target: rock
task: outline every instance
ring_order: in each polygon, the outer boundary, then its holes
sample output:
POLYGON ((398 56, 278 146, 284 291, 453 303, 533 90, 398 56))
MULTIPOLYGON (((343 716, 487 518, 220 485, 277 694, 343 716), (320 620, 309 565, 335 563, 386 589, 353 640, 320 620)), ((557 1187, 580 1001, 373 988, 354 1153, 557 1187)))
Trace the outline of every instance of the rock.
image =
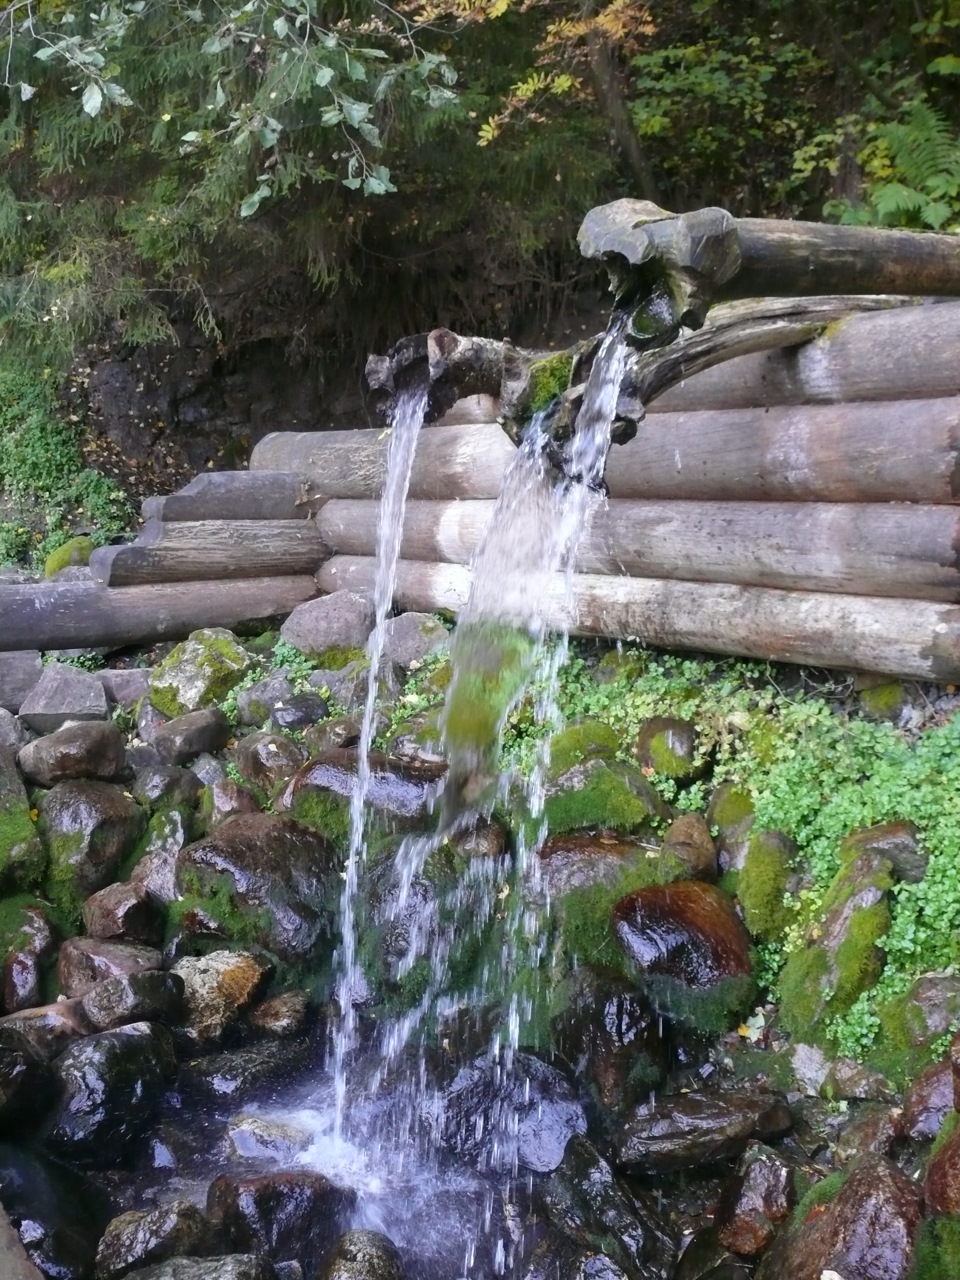
MULTIPOLYGON (((646 842, 605 829, 589 832, 573 831, 549 836, 543 843, 538 854, 540 883, 539 890, 552 901, 558 901, 572 891, 602 886, 613 889, 630 871, 661 865, 656 849, 646 842)), ((667 880, 681 871, 678 863, 663 867, 663 878, 667 880)))
POLYGON ((11 1223, 6 1213, 0 1204, 0 1274, 7 1280, 43 1280, 42 1275, 32 1262, 25 1250, 19 1235, 11 1223))
POLYGON ((841 842, 837 853, 842 861, 848 861, 864 853, 870 853, 889 861, 896 879, 904 882, 917 883, 924 877, 929 854, 920 847, 918 827, 908 820, 879 824, 854 831, 841 842))
POLYGON ((16 763, 16 753, 12 747, 0 747, 0 881, 17 888, 34 888, 43 875, 46 860, 43 847, 36 827, 27 794, 16 763))
POLYGON ((737 1157, 743 1153, 751 1139, 765 1140, 786 1133, 792 1126, 791 1115, 784 1099, 777 1094, 747 1091, 740 1089, 663 1096, 633 1108, 613 1140, 617 1163, 637 1173, 659 1173, 737 1157))
POLYGON ((707 826, 717 830, 717 848, 720 871, 740 870, 747 850, 747 841, 754 822, 754 805, 749 795, 741 791, 732 781, 723 781, 712 792, 706 815, 707 826))
POLYGON ((478 817, 475 823, 465 831, 452 832, 449 837, 450 842, 462 856, 470 859, 479 858, 499 858, 505 853, 509 845, 509 837, 506 828, 497 820, 478 817))
POLYGON ((153 744, 162 761, 171 764, 184 764, 201 753, 221 751, 227 744, 231 735, 230 724, 223 712, 217 707, 210 707, 173 718, 156 729, 153 739, 153 744))
POLYGON ((47 1141, 52 1150, 74 1163, 104 1169, 122 1161, 156 1112, 165 1086, 175 1073, 175 1061, 169 1033, 153 1024, 136 1023, 116 1030, 95 1034, 71 1046, 52 1064, 62 1090, 60 1105, 55 1109, 47 1141))
POLYGON ((91 938, 115 940, 122 939, 156 946, 162 942, 164 927, 163 913, 141 882, 121 882, 110 885, 88 898, 83 906, 84 929, 91 938))
MULTIPOLYGON (((0 1143, 0 1199, 9 1218, 18 1228, 26 1253, 47 1280, 86 1280, 93 1275, 96 1246, 110 1215, 107 1195, 88 1178, 41 1152, 0 1143)), ((10 1280, 6 1272, 2 1272, 3 1280, 10 1280)))
POLYGON ((903 1136, 919 1142, 930 1142, 936 1137, 945 1119, 954 1108, 953 1072, 949 1058, 930 1065, 915 1078, 904 1095, 899 1127, 903 1136))
POLYGON ((646 999, 628 982, 619 976, 583 967, 571 976, 572 990, 564 1012, 552 1024, 552 1042, 555 1051, 569 1067, 573 1078, 586 1084, 606 1111, 618 1112, 661 1084, 666 1076, 668 1046, 660 1031, 659 1019, 646 999))
POLYGON ((233 753, 236 764, 245 780, 268 796, 272 795, 277 786, 289 780, 306 761, 306 753, 293 739, 281 734, 261 731, 249 735, 238 742, 233 753))
POLYGON ((227 1137, 232 1150, 243 1159, 268 1160, 281 1165, 291 1166, 296 1163, 296 1156, 310 1148, 315 1139, 312 1132, 284 1119, 258 1114, 246 1115, 241 1113, 227 1123, 227 1137))
POLYGON ((672 822, 665 833, 661 847, 661 857, 676 859, 686 867, 688 878, 714 882, 718 875, 716 849, 706 821, 699 813, 683 813, 672 822))
POLYGON ((262 1042, 245 1048, 207 1055, 184 1064, 180 1076, 180 1085, 183 1090, 205 1099, 223 1100, 229 1099, 234 1103, 244 1101, 267 1085, 272 1087, 289 1081, 311 1064, 314 1056, 312 1048, 304 1043, 294 1045, 275 1040, 262 1042))
POLYGON ((53 1101, 55 1093, 55 1080, 46 1059, 22 1032, 0 1020, 0 1128, 6 1136, 21 1133, 35 1125, 53 1101))
POLYGON ((143 700, 138 706, 136 719, 137 733, 142 742, 146 744, 152 744, 157 733, 163 726, 169 722, 170 717, 164 716, 147 700, 143 700))
POLYGON ((638 770, 622 765, 611 766, 595 759, 582 762, 548 780, 545 789, 544 817, 550 834, 597 828, 608 828, 625 834, 649 831, 654 820, 668 820, 672 815, 654 788, 638 770))
POLYGON ((173 1257, 191 1256, 200 1257, 216 1253, 219 1245, 215 1230, 200 1209, 189 1201, 179 1200, 149 1212, 128 1212, 110 1220, 98 1246, 96 1256, 96 1280, 119 1280, 135 1269, 173 1257))
POLYGON ((879 1100, 885 1102, 893 1101, 896 1092, 890 1081, 879 1072, 869 1068, 849 1058, 839 1057, 832 1060, 821 1090, 829 1098, 840 1100, 879 1100))
POLYGON ((158 1022, 175 1024, 181 1019, 184 1007, 184 981, 177 973, 159 971, 124 974, 97 982, 81 999, 81 1007, 88 1022, 96 1031, 105 1031, 136 1022, 158 1022))
MULTIPOLYGON (((569 1141, 561 1166, 541 1184, 539 1195, 545 1217, 557 1229, 588 1250, 597 1252, 632 1280, 660 1280, 671 1272, 677 1246, 671 1231, 643 1192, 628 1192, 590 1143, 581 1135, 569 1141)), ((605 1277, 611 1273, 602 1269, 589 1269, 583 1275, 605 1277)))
POLYGON ((343 1234, 335 1244, 320 1280, 407 1280, 400 1254, 389 1238, 378 1232, 370 1230, 353 1230, 343 1234))
POLYGON ((271 730, 286 733, 304 730, 327 718, 329 714, 329 706, 326 700, 319 695, 311 692, 305 692, 294 695, 272 709, 265 726, 271 730))
POLYGON ((46 556, 43 569, 44 577, 49 579, 56 576, 69 566, 87 566, 95 546, 91 537, 85 534, 72 537, 46 556))
POLYGON ((960 1213, 960 1128, 956 1128, 932 1157, 927 1168, 924 1184, 924 1199, 928 1210, 934 1213, 947 1215, 960 1213))
POLYGON ((0 1018, 0 1032, 5 1028, 12 1028, 23 1034, 46 1061, 51 1061, 63 1053, 70 1043, 76 1039, 88 1035, 92 1029, 81 1009, 79 1000, 59 1000, 54 1003, 28 1009, 0 1018))
POLYGON ((864 1154, 871 1153, 885 1156, 890 1155, 894 1144, 898 1137, 900 1113, 899 1109, 879 1102, 867 1102, 857 1107, 850 1119, 837 1137, 834 1148, 836 1161, 844 1167, 864 1154))
POLYGON ((253 1254, 245 1254, 207 1258, 176 1257, 127 1274, 133 1280, 282 1280, 278 1272, 267 1259, 253 1254))
POLYGON ((248 1023, 254 1029, 267 1035, 279 1038, 289 1038, 301 1035, 306 1028, 310 1014, 310 997, 306 991, 290 991, 275 996, 258 1004, 249 1014, 248 1023))
POLYGON ((209 1187, 206 1210, 212 1221, 219 1225, 228 1248, 264 1254, 275 1262, 294 1260, 300 1263, 307 1275, 312 1275, 345 1227, 347 1216, 355 1206, 356 1196, 353 1191, 337 1187, 321 1174, 304 1170, 254 1175, 220 1174, 209 1187))
POLYGON ((509 1169, 514 1161, 522 1168, 537 1172, 548 1172, 560 1165, 568 1139, 587 1130, 585 1112, 569 1084, 558 1071, 529 1054, 516 1054, 512 1071, 485 1056, 462 1068, 442 1095, 444 1144, 484 1168, 509 1169))
POLYGON ((904 996, 897 997, 881 1010, 885 1021, 889 1018, 899 1035, 906 1034, 911 1045, 919 1048, 929 1045, 931 1041, 953 1031, 960 1021, 960 977, 944 973, 931 973, 920 976, 904 996))
POLYGON ((214 1047, 219 1044, 225 1032, 236 1024, 242 1011, 255 1000, 272 969, 268 962, 248 952, 218 951, 205 956, 180 959, 172 971, 184 980, 187 1010, 186 1025, 196 1043, 202 1047, 214 1047))
POLYGON ((424 659, 435 654, 445 653, 449 650, 450 632, 434 615, 409 612, 386 620, 383 637, 383 653, 385 658, 406 669, 422 663, 424 659))
POLYGON ((699 736, 695 725, 688 721, 672 717, 657 716, 644 721, 640 728, 634 749, 634 754, 641 768, 651 768, 658 774, 675 780, 682 785, 702 776, 708 766, 699 749, 699 736))
POLYGON ((219 757, 206 753, 201 753, 192 762, 189 769, 198 779, 204 787, 212 786, 214 782, 224 779, 226 775, 226 766, 219 757))
MULTIPOLYGON (((310 686, 348 712, 363 710, 368 695, 370 666, 368 658, 361 653, 357 657, 336 668, 316 670, 308 679, 310 686)), ((399 692, 402 685, 402 674, 397 665, 385 659, 380 664, 377 677, 378 698, 381 703, 391 701, 399 692)))
POLYGON ((706 1031, 726 1030, 732 1013, 747 1006, 754 990, 748 935, 730 900, 717 887, 696 881, 643 888, 617 902, 613 912, 614 928, 623 950, 639 972, 639 980, 660 1012, 706 1031))
POLYGON ((364 649, 375 622, 375 611, 372 602, 366 597, 343 589, 299 605, 291 613, 281 627, 281 637, 309 657, 319 658, 332 649, 364 649))
POLYGON ((41 904, 26 904, 14 919, 6 940, 12 944, 3 962, 2 995, 2 1007, 8 1014, 37 1006, 42 1002, 43 974, 56 953, 60 936, 47 917, 47 910, 41 904))
POLYGON ((132 944, 112 942, 99 939, 78 937, 66 940, 60 948, 57 965, 57 976, 60 989, 68 998, 81 998, 99 982, 120 976, 137 974, 161 969, 162 954, 153 948, 132 944))
POLYGON ((207 628, 192 632, 186 640, 175 646, 168 656, 154 668, 151 676, 149 697, 152 705, 165 716, 177 718, 221 702, 252 668, 254 660, 251 654, 240 645, 233 633, 223 628, 207 628))
POLYGON ((709 1225, 696 1231, 683 1251, 671 1280, 750 1280, 751 1271, 738 1260, 719 1240, 715 1228, 709 1225))
POLYGON ((294 695, 293 686, 288 677, 281 672, 277 672, 237 692, 237 717, 240 724, 259 727, 264 725, 274 708, 294 695))
POLYGON ((298 824, 271 814, 238 815, 224 821, 203 839, 184 848, 177 857, 177 883, 182 893, 212 893, 215 885, 229 885, 232 901, 229 910, 239 916, 240 928, 285 961, 301 960, 310 955, 320 940, 331 936, 334 915, 339 898, 340 861, 332 845, 322 836, 298 824))
POLYGON ((139 805, 117 785, 103 782, 78 780, 59 783, 39 798, 38 805, 40 823, 50 854, 47 890, 49 896, 68 918, 79 919, 82 902, 92 894, 113 881, 123 859, 133 851, 145 825, 145 817, 139 805))
POLYGON ((17 757, 20 768, 27 781, 43 787, 51 787, 61 781, 84 777, 109 781, 121 778, 127 771, 124 739, 117 727, 110 721, 89 721, 69 724, 22 747, 17 757))
POLYGON ((832 1273, 846 1280, 906 1280, 911 1268, 915 1238, 921 1221, 920 1194, 906 1176, 887 1159, 869 1154, 856 1163, 835 1199, 791 1232, 782 1232, 757 1271, 757 1280, 819 1280, 832 1273))
MULTIPOLYGON (((25 699, 41 678, 44 669, 39 651, 24 650, 0 653, 0 709, 15 715, 25 699)), ((12 742, 4 745, 18 745, 12 742)))
POLYGON ((171 809, 157 813, 151 818, 141 846, 142 853, 130 875, 131 883, 142 887, 152 899, 161 904, 168 904, 178 897, 175 874, 177 854, 188 844, 195 834, 190 816, 179 809, 171 809))
MULTIPOLYGON (((19 749, 24 739, 24 732, 17 717, 0 705, 0 748, 10 748, 19 749)), ((0 663, 0 670, 2 670, 2 663, 0 663)))
MULTIPOLYGON (((366 805, 396 825, 417 826, 427 818, 436 786, 446 769, 444 764, 411 763, 394 760, 375 751, 369 755, 371 773, 366 805)), ((276 801, 277 808, 290 813, 296 820, 323 831, 329 810, 329 798, 334 797, 350 798, 354 788, 357 765, 357 752, 351 748, 327 751, 300 769, 276 801)))
POLYGON ((788 1216, 797 1199, 794 1172, 778 1153, 758 1142, 750 1142, 740 1160, 736 1175, 724 1186, 714 1211, 714 1222, 720 1243, 726 1248, 741 1256, 754 1258, 772 1242, 778 1224, 788 1216))
POLYGON ((598 1251, 578 1248, 569 1237, 552 1231, 546 1238, 539 1241, 522 1273, 522 1280, 558 1280, 559 1276, 566 1280, 630 1280, 631 1275, 644 1273, 626 1272, 598 1251))
POLYGON ((133 667, 131 668, 104 668, 94 673, 103 686, 109 701, 125 710, 131 710, 148 695, 150 678, 152 673, 149 668, 133 667))
POLYGON ((313 725, 304 730, 303 741, 312 757, 319 756, 332 749, 355 747, 360 739, 362 726, 361 717, 357 715, 344 715, 325 720, 323 723, 313 725))
POLYGON ((260 811, 260 807, 252 792, 231 778, 225 778, 210 784, 205 790, 201 805, 201 817, 203 828, 208 832, 229 817, 241 814, 256 813, 260 811))
POLYGON ((765 942, 779 942, 792 918, 784 899, 791 882, 792 870, 798 854, 797 845, 789 836, 775 829, 754 830, 748 836, 736 883, 736 892, 742 908, 746 926, 753 936, 765 942))
POLYGON ((135 799, 153 811, 183 808, 195 809, 199 802, 204 786, 192 771, 176 765, 158 764, 139 771, 131 791, 135 799))
POLYGON ((791 1065, 797 1082, 809 1096, 818 1096, 828 1072, 830 1064, 823 1050, 817 1046, 796 1042, 790 1048, 791 1065))
POLYGON ((891 926, 888 893, 892 884, 889 861, 867 851, 845 862, 828 889, 815 925, 810 928, 806 947, 789 955, 780 976, 781 1020, 792 1036, 815 1039, 822 1034, 826 1019, 846 1013, 861 993, 874 985, 882 968, 883 956, 877 944, 891 926))
POLYGON ((96 676, 71 666, 53 661, 44 667, 40 678, 24 699, 19 709, 20 719, 38 734, 48 734, 58 729, 68 721, 107 720, 109 715, 107 699, 103 686, 96 676))

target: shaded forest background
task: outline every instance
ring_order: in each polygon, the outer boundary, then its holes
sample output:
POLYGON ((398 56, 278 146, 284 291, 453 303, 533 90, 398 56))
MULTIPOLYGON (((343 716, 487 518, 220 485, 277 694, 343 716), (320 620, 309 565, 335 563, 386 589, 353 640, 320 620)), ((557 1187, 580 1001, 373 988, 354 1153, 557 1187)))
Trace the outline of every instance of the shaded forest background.
POLYGON ((98 539, 117 532, 129 514, 125 498, 170 485, 204 467, 238 459, 265 429, 363 420, 360 374, 366 354, 436 323, 489 336, 562 341, 597 323, 604 283, 576 254, 575 232, 589 206, 624 195, 644 195, 676 211, 717 203, 740 215, 821 218, 943 230, 960 229, 960 3, 757 0, 403 0, 394 8, 377 3, 253 0, 244 5, 147 0, 75 8, 64 0, 23 0, 0 9, 4 104, 0 148, 0 480, 11 506, 0 517, 0 559, 20 559, 85 521, 98 539), (72 491, 87 463, 120 482, 121 493, 72 491))

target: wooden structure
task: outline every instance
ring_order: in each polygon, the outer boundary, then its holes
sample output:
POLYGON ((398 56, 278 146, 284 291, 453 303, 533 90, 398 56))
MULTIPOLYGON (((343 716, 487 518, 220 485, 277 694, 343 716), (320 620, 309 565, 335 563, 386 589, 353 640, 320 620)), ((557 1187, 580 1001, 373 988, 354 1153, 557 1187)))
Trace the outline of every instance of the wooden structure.
MULTIPOLYGON (((638 639, 655 644, 949 681, 960 678, 960 302, 941 302, 854 314, 800 345, 744 355, 693 376, 655 400, 632 442, 613 448, 607 472, 610 500, 583 543, 571 617, 559 588, 546 603, 548 620, 582 634, 638 639)), ((98 549, 91 561, 92 581, 0 586, 0 651, 16 651, 20 667, 31 650, 88 646, 110 648, 180 637, 199 626, 237 625, 284 614, 319 591, 372 587, 377 511, 387 445, 381 430, 274 433, 255 446, 248 472, 205 473, 175 495, 144 502, 145 527, 133 544, 98 549)), ((420 435, 403 535, 396 604, 406 609, 457 609, 467 588, 469 562, 516 449, 495 419, 496 404, 476 395, 420 435)))

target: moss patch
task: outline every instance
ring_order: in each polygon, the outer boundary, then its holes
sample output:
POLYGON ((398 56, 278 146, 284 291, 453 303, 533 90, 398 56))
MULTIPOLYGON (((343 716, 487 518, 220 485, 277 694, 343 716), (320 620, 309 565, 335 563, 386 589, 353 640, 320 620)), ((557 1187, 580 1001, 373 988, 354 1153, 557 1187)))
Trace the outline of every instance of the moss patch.
POLYGON ((26 805, 14 804, 5 808, 0 808, 0 879, 12 882, 19 890, 28 890, 40 887, 46 867, 46 855, 30 810, 26 805))
POLYGON ((529 408, 532 413, 538 412, 568 388, 572 369, 573 357, 569 352, 561 352, 543 359, 534 361, 530 367, 530 391, 529 408))
POLYGON ((570 778, 571 785, 555 792, 546 799, 544 813, 549 833, 556 834, 583 829, 606 828, 627 833, 640 832, 660 816, 654 800, 640 796, 610 768, 600 762, 584 766, 587 771, 584 778, 570 778))
POLYGON ((764 941, 776 942, 781 939, 792 915, 784 901, 790 870, 786 844, 777 832, 764 831, 751 835, 742 868, 737 879, 737 891, 744 913, 745 922, 752 935, 764 941))
POLYGON ((331 646, 314 656, 312 660, 318 670, 338 671, 343 669, 352 663, 367 663, 366 653, 362 648, 345 646, 331 646))
POLYGON ((218 629, 193 631, 187 640, 175 646, 169 655, 155 668, 150 684, 149 700, 161 714, 174 718, 194 710, 221 702, 248 673, 254 660, 229 632, 222 632, 218 629))
POLYGON ((914 1258, 907 1280, 955 1280, 960 1274, 960 1215, 952 1215, 944 1217, 923 1220, 915 1244, 914 1258))
POLYGON ((46 557, 43 566, 43 573, 45 578, 52 578, 62 570, 70 566, 84 566, 88 564, 95 545, 91 537, 85 535, 81 535, 69 539, 46 557))
POLYGON ((351 822, 349 798, 309 787, 304 787, 295 793, 288 816, 302 825, 312 829, 327 837, 339 850, 344 851, 349 846, 351 822))
POLYGON ((802 1227, 813 1211, 834 1201, 845 1183, 849 1175, 848 1171, 836 1171, 816 1182, 800 1199, 793 1212, 787 1229, 792 1232, 802 1227))
POLYGON ((567 727, 553 737, 550 744, 550 759, 551 775, 558 776, 583 760, 598 759, 609 762, 615 759, 620 746, 620 737, 612 727, 601 721, 588 719, 567 727))

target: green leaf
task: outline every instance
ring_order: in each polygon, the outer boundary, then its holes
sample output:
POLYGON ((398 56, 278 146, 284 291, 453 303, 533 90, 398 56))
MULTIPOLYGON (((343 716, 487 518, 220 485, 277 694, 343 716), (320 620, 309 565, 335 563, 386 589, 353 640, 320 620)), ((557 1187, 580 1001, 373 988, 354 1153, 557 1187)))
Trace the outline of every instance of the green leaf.
POLYGON ((22 81, 20 84, 20 95, 21 101, 26 101, 33 97, 36 92, 36 88, 22 81))
POLYGON ((271 194, 271 190, 269 186, 265 184, 261 184, 257 190, 246 197, 240 205, 239 213, 241 217, 246 218, 252 216, 258 209, 263 200, 271 194))
POLYGON ((232 37, 220 35, 216 35, 205 41, 201 48, 201 52, 208 54, 216 54, 230 47, 232 43, 232 37))
POLYGON ((359 177, 349 177, 342 180, 342 185, 352 190, 356 190, 360 188, 363 180, 359 177))
POLYGON ((317 68, 314 78, 314 84, 318 87, 325 87, 333 80, 335 72, 332 67, 325 65, 317 68))
POLYGON ((279 39, 284 39, 287 35, 289 31, 289 24, 287 20, 283 15, 274 20, 273 27, 275 33, 279 39))
POLYGON ((320 119, 321 126, 328 127, 336 125, 342 122, 343 118, 343 114, 338 107, 335 105, 326 108, 322 113, 320 119))
POLYGON ((94 117, 98 114, 101 108, 103 100, 103 93, 99 85, 95 82, 90 81, 85 88, 82 98, 82 105, 83 109, 89 116, 94 117))
POLYGON ((926 69, 928 73, 940 75, 960 75, 960 58, 952 54, 947 54, 933 60, 928 64, 926 69))
POLYGON ((362 103, 344 96, 339 100, 343 116, 351 126, 357 127, 370 115, 371 109, 370 104, 362 103))
POLYGON ((366 77, 366 70, 361 62, 347 54, 345 57, 345 68, 350 79, 356 81, 363 81, 366 77))
POLYGON ((214 105, 218 110, 227 104, 227 96, 219 79, 217 82, 214 100, 214 105))
POLYGON ((102 88, 108 100, 117 105, 124 106, 132 106, 133 102, 122 86, 114 82, 106 82, 102 88))

